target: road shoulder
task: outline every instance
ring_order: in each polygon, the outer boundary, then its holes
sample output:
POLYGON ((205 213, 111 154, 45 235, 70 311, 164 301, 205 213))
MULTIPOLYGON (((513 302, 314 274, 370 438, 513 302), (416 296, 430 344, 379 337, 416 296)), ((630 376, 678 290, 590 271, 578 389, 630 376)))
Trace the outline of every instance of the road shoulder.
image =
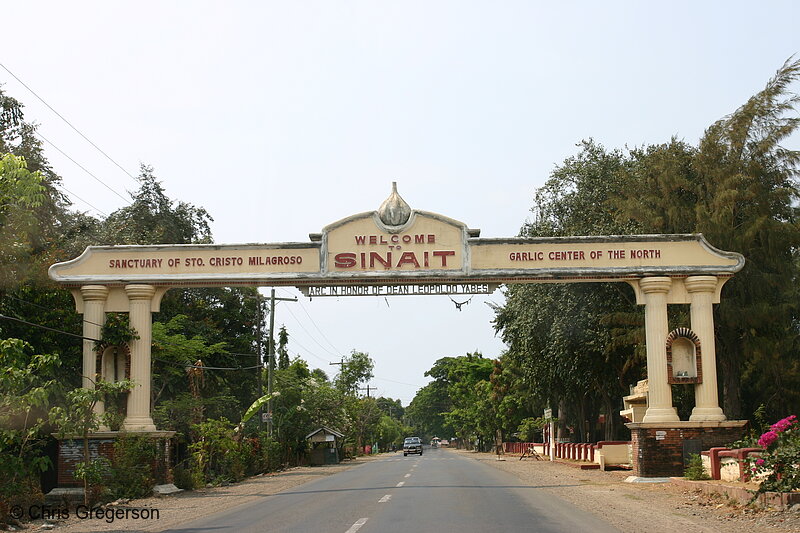
POLYGON ((108 507, 110 514, 112 509, 119 510, 118 514, 129 514, 128 518, 101 517, 79 518, 72 509, 67 520, 36 520, 26 524, 31 530, 40 530, 47 523, 54 524, 58 533, 75 533, 111 531, 161 531, 178 527, 182 524, 242 505, 264 497, 270 496, 319 479, 361 466, 369 462, 393 454, 381 454, 364 457, 336 465, 294 467, 286 470, 252 477, 238 483, 184 492, 164 497, 155 497, 133 500, 126 504, 108 507), (139 510, 140 518, 132 518, 133 509, 139 510), (146 513, 150 518, 141 518, 146 513))
POLYGON ((498 461, 494 454, 448 449, 452 453, 481 462, 514 475, 526 485, 541 487, 584 510, 599 516, 624 532, 680 530, 684 533, 697 532, 723 532, 742 533, 800 531, 800 513, 789 511, 765 511, 755 512, 742 506, 731 506, 725 501, 682 489, 671 484, 637 484, 623 483, 631 472, 619 471, 580 470, 563 464, 529 459, 519 460, 519 456, 506 456, 504 461, 498 461))

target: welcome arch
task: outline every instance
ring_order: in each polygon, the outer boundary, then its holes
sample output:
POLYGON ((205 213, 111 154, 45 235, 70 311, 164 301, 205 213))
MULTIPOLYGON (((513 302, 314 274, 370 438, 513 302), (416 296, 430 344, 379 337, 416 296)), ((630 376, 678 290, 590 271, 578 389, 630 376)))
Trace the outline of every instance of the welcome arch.
MULTIPOLYGON (((308 242, 218 245, 90 246, 76 259, 50 266, 49 277, 73 293, 78 313, 84 314, 83 333, 85 338, 98 338, 107 312, 127 312, 140 338, 130 343, 130 378, 138 384, 128 395, 127 415, 123 427, 129 431, 157 431, 150 415, 150 379, 152 313, 159 311, 161 298, 169 288, 224 286, 294 286, 310 297, 360 295, 491 293, 501 284, 555 282, 626 282, 634 288, 637 303, 645 306, 645 316, 649 401, 643 423, 673 424, 680 421, 672 402, 667 351, 668 329, 667 304, 690 304, 691 329, 703 351, 695 382, 696 405, 689 421, 703 423, 722 423, 726 419, 718 401, 712 304, 719 303, 722 285, 744 266, 743 255, 714 248, 699 234, 568 237, 550 238, 480 238, 480 231, 441 214, 411 209, 394 188, 391 195, 378 209, 347 217, 309 235, 308 242)), ((97 364, 92 341, 83 340, 83 387, 91 387, 97 364)))

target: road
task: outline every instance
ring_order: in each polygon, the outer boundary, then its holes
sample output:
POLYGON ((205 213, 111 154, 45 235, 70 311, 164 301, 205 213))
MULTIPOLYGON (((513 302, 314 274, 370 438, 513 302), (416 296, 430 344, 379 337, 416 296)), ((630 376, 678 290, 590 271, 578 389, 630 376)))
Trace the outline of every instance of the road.
POLYGON ((511 475, 446 450, 426 448, 422 456, 396 456, 379 459, 325 478, 186 524, 171 532, 241 532, 298 533, 302 532, 381 533, 420 533, 432 531, 454 531, 459 533, 505 531, 568 532, 584 531, 601 532, 618 531, 609 524, 548 493, 545 487, 524 485, 511 475))

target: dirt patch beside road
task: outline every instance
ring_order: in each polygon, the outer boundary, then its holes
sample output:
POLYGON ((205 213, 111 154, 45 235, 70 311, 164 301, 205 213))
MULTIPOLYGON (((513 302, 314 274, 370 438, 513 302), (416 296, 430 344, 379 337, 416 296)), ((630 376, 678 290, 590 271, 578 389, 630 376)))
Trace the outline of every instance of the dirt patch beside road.
POLYGON ((526 484, 539 486, 584 510, 591 512, 626 532, 660 531, 748 533, 800 532, 800 511, 756 511, 743 506, 732 506, 726 501, 679 488, 671 484, 638 484, 624 483, 624 479, 631 474, 627 471, 582 470, 558 463, 529 459, 519 460, 519 456, 505 456, 506 461, 497 461, 494 454, 448 450, 513 474, 526 484))

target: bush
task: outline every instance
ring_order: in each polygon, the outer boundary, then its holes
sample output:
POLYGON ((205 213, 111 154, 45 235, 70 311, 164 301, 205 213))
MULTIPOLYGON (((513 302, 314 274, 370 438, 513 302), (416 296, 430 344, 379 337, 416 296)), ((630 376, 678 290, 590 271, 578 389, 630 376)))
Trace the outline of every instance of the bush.
POLYGON ((115 443, 114 448, 114 460, 111 467, 110 488, 113 498, 138 498, 149 496, 156 481, 154 467, 159 458, 159 453, 157 441, 144 435, 134 435, 122 433, 115 443))
POLYGON ((800 431, 798 427, 796 415, 792 415, 773 424, 768 431, 762 434, 758 441, 758 445, 765 448, 765 452, 758 459, 751 459, 751 471, 757 476, 764 477, 756 494, 769 491, 776 492, 790 492, 800 489, 800 438, 800 431))
POLYGON ((204 477, 202 471, 194 466, 191 460, 187 464, 183 463, 176 466, 173 472, 174 484, 179 488, 187 490, 194 490, 205 486, 204 477))
POLYGON ((684 472, 684 478, 691 480, 707 480, 711 478, 707 475, 703 466, 702 457, 698 454, 691 454, 684 472))
POLYGON ((106 482, 109 476, 110 468, 110 463, 106 458, 101 457, 87 462, 80 462, 76 464, 74 477, 85 482, 85 489, 88 485, 88 492, 85 496, 85 503, 90 507, 102 501, 106 497, 107 489, 106 482))

